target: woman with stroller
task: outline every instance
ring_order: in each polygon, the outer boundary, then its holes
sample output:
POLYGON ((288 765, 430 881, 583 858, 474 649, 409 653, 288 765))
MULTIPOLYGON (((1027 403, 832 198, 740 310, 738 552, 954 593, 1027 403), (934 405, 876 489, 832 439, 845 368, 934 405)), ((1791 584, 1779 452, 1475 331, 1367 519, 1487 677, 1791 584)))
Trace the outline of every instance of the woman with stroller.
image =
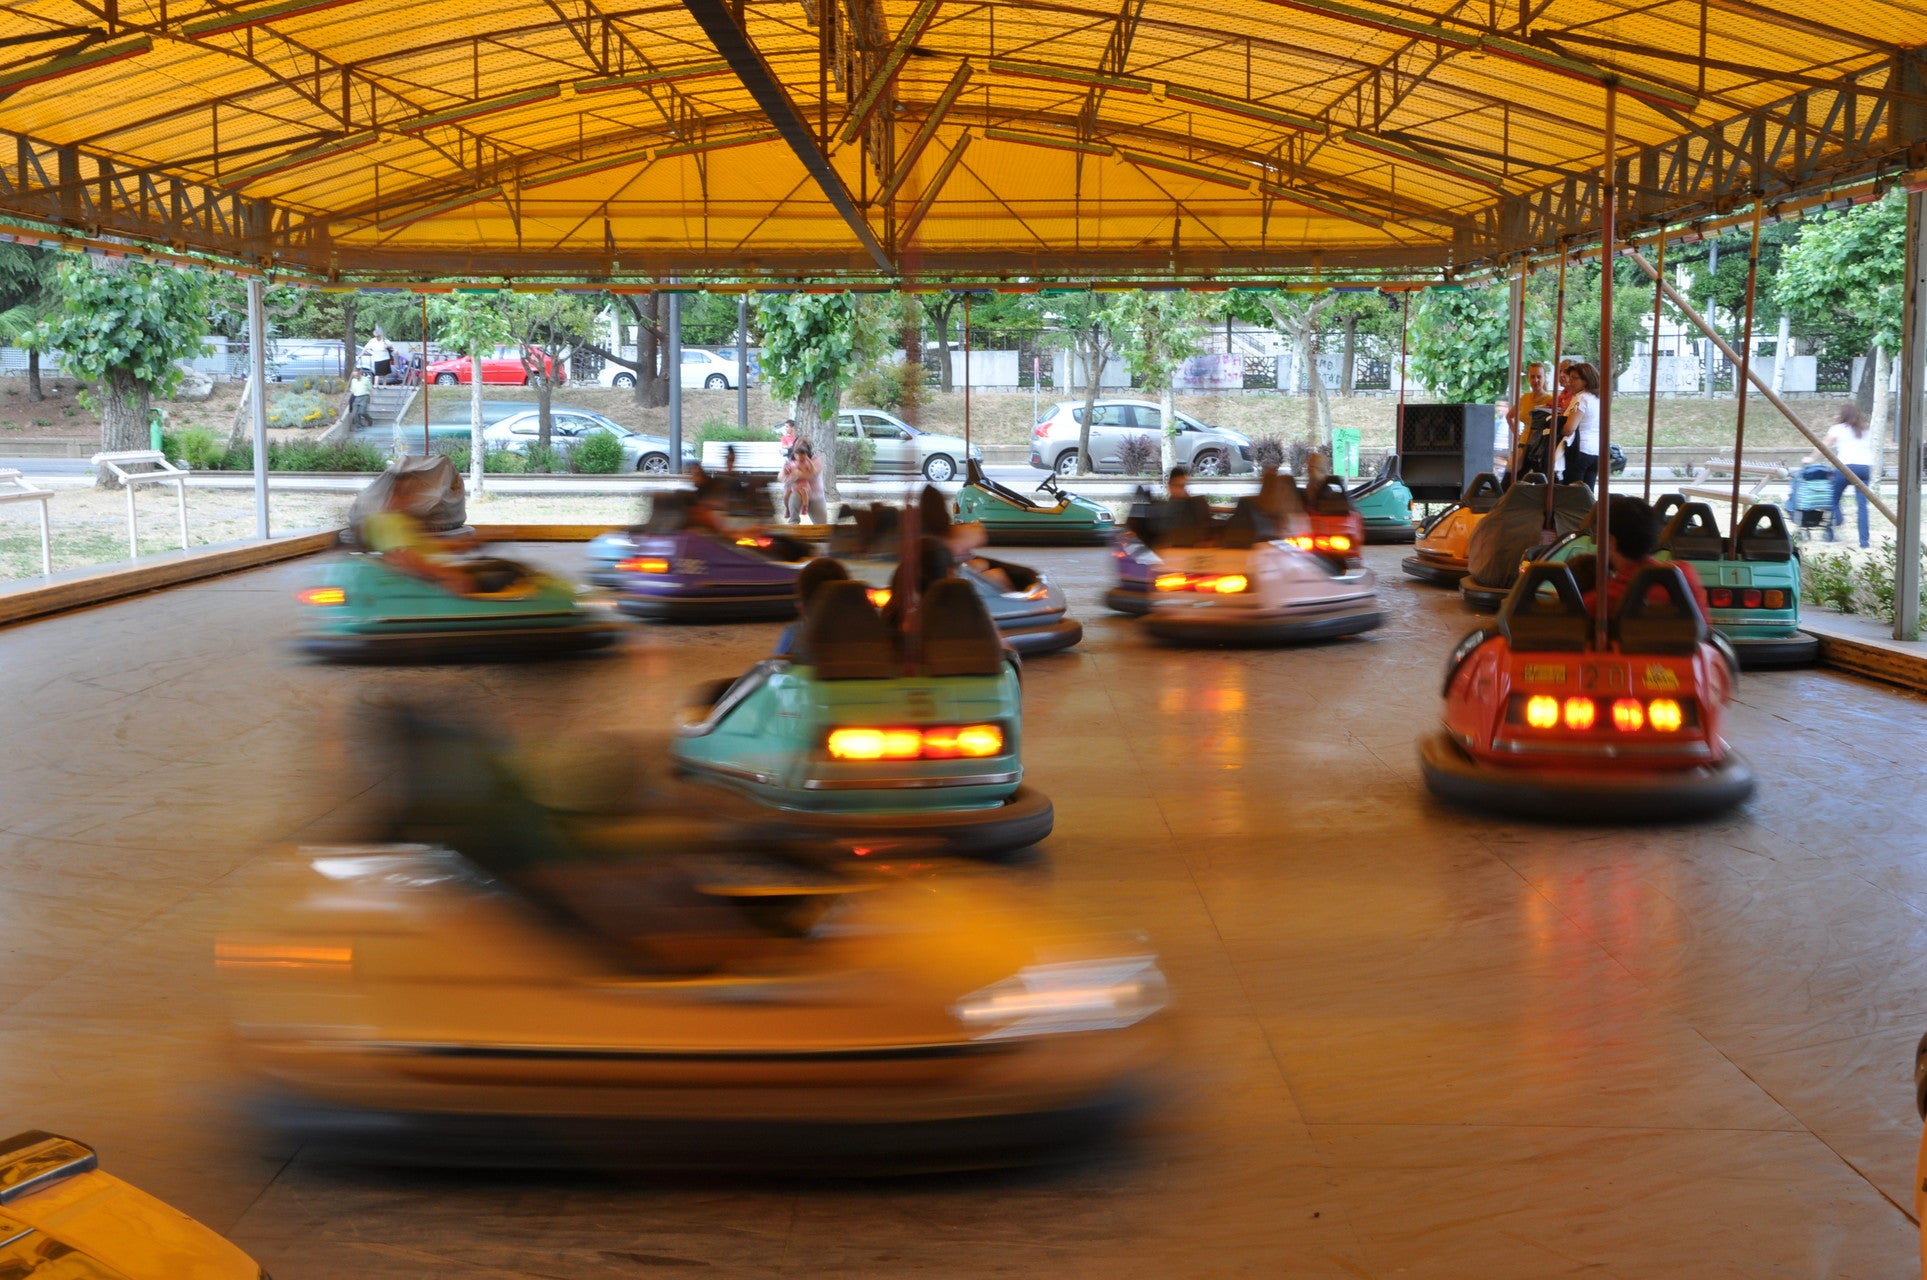
MULTIPOLYGON (((1855 403, 1850 401, 1840 406, 1836 422, 1827 433, 1826 444, 1846 470, 1833 472, 1831 496, 1831 517, 1826 534, 1826 541, 1835 541, 1834 527, 1844 523, 1842 497, 1850 482, 1847 471, 1864 484, 1872 484, 1874 456, 1872 436, 1855 403)), ((1870 548, 1868 501, 1865 492, 1855 490, 1858 506, 1858 539, 1861 550, 1870 548)), ((1819 461, 1819 452, 1808 454, 1807 462, 1819 461)))

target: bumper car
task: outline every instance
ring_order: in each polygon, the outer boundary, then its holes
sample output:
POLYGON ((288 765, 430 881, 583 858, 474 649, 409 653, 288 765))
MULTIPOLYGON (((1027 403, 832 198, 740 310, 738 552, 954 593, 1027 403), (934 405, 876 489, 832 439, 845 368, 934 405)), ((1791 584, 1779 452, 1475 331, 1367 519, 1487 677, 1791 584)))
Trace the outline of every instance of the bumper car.
POLYGON ((1467 605, 1477 612, 1495 612, 1502 605, 1524 564, 1561 540, 1582 530, 1595 501, 1592 492, 1583 485, 1554 485, 1549 512, 1545 477, 1534 473, 1509 486, 1494 507, 1473 529, 1467 541, 1467 573, 1458 586, 1467 605))
POLYGON ((1499 483, 1492 474, 1480 474, 1468 485, 1459 502, 1448 506, 1425 522, 1417 532, 1413 555, 1404 559, 1401 566, 1405 574, 1421 581, 1443 586, 1456 586, 1468 571, 1467 550, 1471 532, 1502 496, 1499 483))
POLYGON ((1065 494, 1057 486, 1055 474, 1047 477, 1037 490, 1046 496, 1045 502, 1027 498, 987 478, 976 459, 967 461, 966 482, 956 497, 956 518, 960 523, 981 522, 992 545, 1100 545, 1108 541, 1115 527, 1115 518, 1108 508, 1087 498, 1065 494))
POLYGON ((585 607, 573 584, 505 559, 475 557, 454 561, 471 585, 460 592, 394 568, 379 554, 357 552, 327 566, 316 584, 297 593, 308 613, 296 647, 314 658, 352 662, 467 661, 531 659, 569 655, 607 647, 619 637, 620 626, 585 607))
POLYGON ((1445 685, 1443 728, 1422 743, 1422 771, 1433 794, 1464 807, 1542 819, 1617 823, 1687 819, 1715 814, 1744 802, 1755 788, 1751 771, 1720 735, 1737 668, 1731 652, 1709 629, 1680 570, 1666 565, 1649 566, 1634 577, 1612 625, 1607 648, 1595 649, 1593 623, 1572 573, 1565 565, 1534 562, 1523 572, 1493 625, 1468 634, 1454 650, 1445 685))
POLYGON ((1150 612, 1155 595, 1154 582, 1165 566, 1157 548, 1210 541, 1214 536, 1216 513, 1203 498, 1157 499, 1140 486, 1125 524, 1112 539, 1112 560, 1117 582, 1105 595, 1106 606, 1113 612, 1142 617, 1150 612))
POLYGON ((1155 637, 1172 643, 1220 645, 1281 645, 1328 639, 1367 631, 1381 624, 1371 570, 1347 563, 1337 553, 1306 551, 1290 542, 1266 538, 1262 518, 1246 499, 1205 543, 1167 546, 1161 550, 1146 625, 1155 637))
POLYGON ((811 545, 795 537, 748 528, 734 534, 687 527, 680 495, 662 495, 645 526, 622 535, 610 535, 601 553, 620 545, 623 552, 608 572, 618 596, 617 608, 626 615, 650 621, 697 624, 789 619, 796 615, 795 579, 812 553, 811 545))
MULTIPOLYGON (((1124 1118, 1164 1051, 1164 978, 1143 945, 1089 932, 1039 906, 1034 889, 982 868, 932 869, 913 855, 826 860, 675 813, 612 816, 578 770, 539 777, 492 756, 479 768, 449 769, 443 754, 412 840, 302 849, 272 907, 216 942, 216 959, 241 1056, 262 1083, 260 1114, 321 1159, 427 1164, 875 1173, 995 1166, 1061 1158, 1069 1145, 1105 1136, 1124 1118)), ((623 776, 622 754, 601 756, 623 776)))
POLYGON ((83 1142, 35 1129, 0 1140, 0 1276, 39 1280, 266 1280, 266 1273, 241 1250, 196 1220, 100 1169, 96 1152, 83 1142))
POLYGON ((1417 531, 1411 517, 1412 494, 1402 480, 1400 459, 1396 453, 1387 453, 1374 476, 1347 492, 1350 502, 1361 518, 1365 542, 1370 545, 1393 544, 1408 544, 1414 541, 1417 531))
POLYGON ((1659 555, 1691 565, 1706 590, 1710 622, 1731 644, 1744 670, 1812 665, 1819 657, 1819 637, 1800 631, 1801 565, 1781 510, 1773 504, 1757 504, 1746 510, 1731 541, 1720 537, 1710 505, 1687 502, 1668 521, 1660 538, 1659 555))
POLYGON ((671 751, 684 775, 754 800, 775 833, 832 835, 866 841, 929 840, 942 852, 981 856, 1024 848, 1046 838, 1053 824, 1049 798, 1021 783, 1021 681, 973 585, 948 578, 933 584, 916 612, 912 635, 900 636, 885 622, 860 581, 827 582, 816 592, 792 654, 763 661, 732 683, 712 688, 684 713, 671 751))
POLYGON ((1366 540, 1365 525, 1362 516, 1353 505, 1341 477, 1327 475, 1317 485, 1309 487, 1303 496, 1303 506, 1309 529, 1285 538, 1301 550, 1328 554, 1355 567, 1363 565, 1362 550, 1366 540))

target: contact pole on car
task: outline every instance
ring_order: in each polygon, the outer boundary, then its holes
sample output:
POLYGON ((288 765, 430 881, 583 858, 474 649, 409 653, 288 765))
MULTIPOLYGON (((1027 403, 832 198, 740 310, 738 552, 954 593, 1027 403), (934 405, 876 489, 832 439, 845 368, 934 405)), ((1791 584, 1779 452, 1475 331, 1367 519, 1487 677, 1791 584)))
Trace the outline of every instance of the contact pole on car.
MULTIPOLYGON (((1612 323, 1616 217, 1617 86, 1610 78, 1606 83, 1601 191, 1602 232, 1600 297, 1601 337, 1601 366, 1606 375, 1598 397, 1599 432, 1597 480, 1595 548, 1596 579, 1595 648, 1604 652, 1609 645, 1610 593, 1607 588, 1611 569, 1609 516, 1610 458, 1610 411, 1614 362, 1612 323)), ((1553 490, 1548 476, 1548 497, 1553 490)))

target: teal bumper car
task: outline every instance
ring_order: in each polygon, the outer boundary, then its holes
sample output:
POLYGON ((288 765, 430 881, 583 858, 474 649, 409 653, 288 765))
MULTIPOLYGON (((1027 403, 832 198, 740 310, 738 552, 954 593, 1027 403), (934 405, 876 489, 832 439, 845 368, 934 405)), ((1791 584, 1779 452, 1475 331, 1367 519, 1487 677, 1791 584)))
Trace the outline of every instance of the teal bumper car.
POLYGON ((1800 630, 1801 563, 1779 506, 1756 503, 1742 516, 1731 540, 1720 537, 1710 505, 1688 502, 1669 520, 1661 536, 1659 554, 1691 565, 1706 590, 1710 622, 1732 645, 1744 670, 1810 665, 1819 658, 1819 638, 1800 630))
POLYGON ((898 843, 952 854, 987 855, 1024 848, 1047 837, 1054 812, 1048 798, 1022 784, 1020 678, 975 590, 965 581, 934 582, 904 637, 892 632, 858 581, 827 581, 813 597, 793 654, 762 661, 734 682, 715 687, 685 711, 672 750, 678 769, 690 778, 751 799, 773 835, 830 837, 887 846, 898 843))
POLYGON ((459 592, 391 567, 376 553, 355 553, 328 565, 317 583, 298 593, 309 615, 296 647, 311 657, 341 662, 468 662, 550 658, 601 649, 613 643, 623 628, 614 620, 585 608, 573 584, 505 559, 474 557, 456 562, 471 586, 459 592))
POLYGON ((1370 545, 1411 544, 1417 536, 1417 527, 1411 517, 1412 493, 1402 480, 1399 455, 1387 454, 1375 475, 1347 492, 1351 504, 1363 521, 1365 542, 1370 545))
POLYGON ((956 499, 957 520, 962 523, 981 522, 992 545, 1101 545, 1108 541, 1117 524, 1110 509, 1087 498, 1066 494, 1057 487, 1055 474, 1047 477, 1037 490, 1046 496, 1042 501, 1024 496, 987 478, 977 460, 967 462, 967 478, 956 499))

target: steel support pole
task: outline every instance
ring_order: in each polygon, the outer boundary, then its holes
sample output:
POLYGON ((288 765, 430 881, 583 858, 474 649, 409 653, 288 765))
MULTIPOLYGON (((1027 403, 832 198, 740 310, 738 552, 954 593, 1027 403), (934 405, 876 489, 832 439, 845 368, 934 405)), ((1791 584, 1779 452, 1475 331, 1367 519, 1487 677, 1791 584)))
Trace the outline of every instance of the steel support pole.
MULTIPOLYGON (((1595 541, 1596 573, 1595 650, 1608 651, 1611 618, 1608 584, 1612 570, 1612 546, 1610 539, 1611 405, 1613 388, 1613 295, 1616 237, 1617 84, 1608 81, 1606 87, 1602 151, 1601 213, 1602 217, 1600 304, 1600 358, 1601 384, 1598 396, 1597 484, 1595 541)), ((1572 448, 1577 451, 1578 443, 1575 431, 1572 448)))
POLYGON ((748 294, 739 295, 737 314, 738 323, 737 342, 737 413, 739 430, 748 431, 748 402, 747 379, 749 366, 748 347, 748 294))
POLYGON ((1736 433, 1728 535, 1736 537, 1739 525, 1746 418, 1755 313, 1762 207, 1756 196, 1751 228, 1739 368, 1737 379, 1736 433))
POLYGON ((1927 190, 1916 189, 1908 192, 1907 199, 1901 386, 1897 436, 1898 453, 1897 544, 1894 639, 1906 641, 1919 640, 1923 426, 1927 424, 1927 190))
POLYGON ((963 296, 963 317, 962 322, 963 344, 963 375, 964 386, 963 397, 965 458, 970 457, 971 433, 971 348, 970 325, 971 294, 967 292, 963 296))
POLYGON ((264 302, 265 284, 258 276, 247 280, 247 294, 250 364, 250 379, 255 393, 250 400, 250 433, 252 441, 256 524, 256 537, 264 540, 270 537, 268 478, 266 388, 266 328, 264 302))
POLYGON ((1508 475, 1516 475, 1518 470, 1519 448, 1518 409, 1522 389, 1524 353, 1525 266, 1522 262, 1511 281, 1509 298, 1508 413, 1514 421, 1506 425, 1510 446, 1508 453, 1508 475))
POLYGON ((682 383, 682 356, 680 294, 672 290, 668 295, 667 333, 668 415, 669 450, 673 465, 679 472, 682 468, 683 448, 682 383))
POLYGON ((423 408, 423 457, 432 455, 429 394, 430 378, 428 372, 429 348, 428 297, 422 293, 420 301, 421 341, 421 365, 419 377, 419 392, 423 408))
MULTIPOLYGON (((1659 338, 1663 316, 1664 293, 1656 286, 1650 354, 1645 458, 1643 468, 1643 500, 1650 502, 1651 497, 1657 394, 1657 376, 1659 364, 1659 338)), ((1662 226, 1658 239, 1657 250, 1657 270, 1664 277, 1666 244, 1665 231, 1662 226)))

